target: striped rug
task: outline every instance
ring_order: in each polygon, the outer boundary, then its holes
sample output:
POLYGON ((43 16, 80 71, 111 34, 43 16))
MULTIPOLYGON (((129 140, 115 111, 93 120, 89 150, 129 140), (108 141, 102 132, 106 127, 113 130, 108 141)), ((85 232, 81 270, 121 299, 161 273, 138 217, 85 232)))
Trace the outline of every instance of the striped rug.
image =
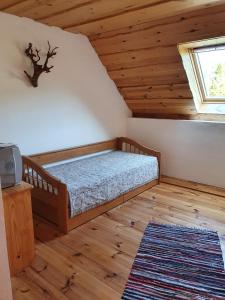
POLYGON ((221 248, 218 236, 216 232, 177 226, 156 224, 150 223, 147 227, 131 271, 122 299, 130 300, 139 299, 150 299, 154 300, 165 299, 171 300, 180 299, 210 300, 221 299, 225 299, 225 274, 221 248))

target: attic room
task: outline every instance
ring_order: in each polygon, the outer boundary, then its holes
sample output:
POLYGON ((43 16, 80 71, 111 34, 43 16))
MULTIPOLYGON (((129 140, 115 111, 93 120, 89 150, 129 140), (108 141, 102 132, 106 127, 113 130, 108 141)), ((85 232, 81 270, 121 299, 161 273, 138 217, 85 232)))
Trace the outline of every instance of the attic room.
POLYGON ((0 57, 0 228, 0 300, 68 300, 128 300, 225 299, 225 35, 225 0, 216 0, 0 0, 0 34, 1 38, 0 57))

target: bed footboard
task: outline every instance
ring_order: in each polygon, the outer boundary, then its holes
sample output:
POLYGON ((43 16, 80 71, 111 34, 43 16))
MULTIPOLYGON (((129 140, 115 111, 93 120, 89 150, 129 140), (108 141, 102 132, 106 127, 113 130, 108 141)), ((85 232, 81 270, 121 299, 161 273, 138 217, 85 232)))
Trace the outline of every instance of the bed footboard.
POLYGON ((33 185, 32 194, 32 207, 33 211, 36 215, 40 216, 57 227, 58 230, 65 233, 68 232, 68 194, 66 185, 58 180, 58 179, 52 176, 47 172, 40 166, 29 157, 23 156, 23 180, 33 185))
POLYGON ((131 139, 125 137, 121 137, 117 139, 117 148, 122 151, 138 154, 155 156, 157 158, 159 171, 158 178, 158 183, 160 180, 160 160, 161 156, 160 152, 158 152, 154 150, 140 144, 136 142, 131 139))

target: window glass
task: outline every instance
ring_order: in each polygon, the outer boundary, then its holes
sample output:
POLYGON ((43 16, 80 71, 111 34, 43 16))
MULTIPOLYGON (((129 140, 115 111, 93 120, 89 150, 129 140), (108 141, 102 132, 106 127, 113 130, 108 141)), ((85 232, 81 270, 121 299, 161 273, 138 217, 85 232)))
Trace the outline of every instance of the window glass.
POLYGON ((203 89, 205 100, 220 100, 225 101, 225 45, 220 46, 200 48, 194 49, 194 52, 196 63, 198 70, 198 76, 201 84, 201 88, 203 89))

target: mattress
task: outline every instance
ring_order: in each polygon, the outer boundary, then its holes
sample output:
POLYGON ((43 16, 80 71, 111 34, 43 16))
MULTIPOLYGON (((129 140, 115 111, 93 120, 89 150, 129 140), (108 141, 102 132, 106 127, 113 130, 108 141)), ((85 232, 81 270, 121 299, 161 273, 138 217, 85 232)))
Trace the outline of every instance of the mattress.
POLYGON ((73 161, 54 166, 46 167, 46 170, 52 175, 58 178, 62 182, 66 184, 68 189, 70 204, 70 217, 71 217, 112 200, 129 191, 153 180, 158 178, 159 171, 157 159, 156 157, 136 154, 119 151, 114 151, 83 159, 73 161))

